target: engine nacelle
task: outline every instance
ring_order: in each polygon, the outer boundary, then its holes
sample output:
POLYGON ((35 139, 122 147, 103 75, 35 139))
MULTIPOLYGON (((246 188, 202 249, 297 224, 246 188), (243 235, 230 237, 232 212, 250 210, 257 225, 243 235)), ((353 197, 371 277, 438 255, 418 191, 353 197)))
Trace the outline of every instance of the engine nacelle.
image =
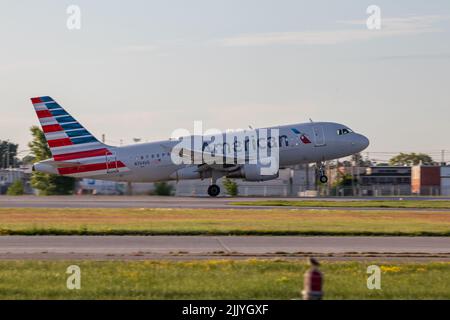
POLYGON ((263 175, 261 174, 262 166, 257 164, 245 164, 238 170, 227 175, 227 177, 232 178, 242 178, 246 180, 247 181, 266 181, 276 179, 279 177, 279 172, 278 170, 276 174, 270 175, 263 175))
POLYGON ((170 176, 171 179, 175 180, 196 179, 202 179, 211 177, 211 174, 208 172, 199 172, 197 166, 190 166, 178 170, 172 173, 170 176))

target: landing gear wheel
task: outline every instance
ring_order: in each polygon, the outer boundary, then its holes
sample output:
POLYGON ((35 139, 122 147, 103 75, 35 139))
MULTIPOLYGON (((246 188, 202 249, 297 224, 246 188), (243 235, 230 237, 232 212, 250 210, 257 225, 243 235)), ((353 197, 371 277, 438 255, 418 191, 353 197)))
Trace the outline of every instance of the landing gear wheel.
POLYGON ((218 196, 220 193, 220 187, 217 185, 214 184, 209 186, 207 191, 209 196, 214 197, 218 196))
POLYGON ((319 179, 320 181, 320 182, 324 184, 328 182, 328 177, 326 175, 322 175, 322 177, 321 175, 319 179))
POLYGON ((315 177, 318 177, 320 182, 323 184, 325 184, 328 182, 328 178, 325 173, 326 173, 325 168, 325 166, 323 162, 317 162, 316 164, 317 172, 317 176, 315 177))

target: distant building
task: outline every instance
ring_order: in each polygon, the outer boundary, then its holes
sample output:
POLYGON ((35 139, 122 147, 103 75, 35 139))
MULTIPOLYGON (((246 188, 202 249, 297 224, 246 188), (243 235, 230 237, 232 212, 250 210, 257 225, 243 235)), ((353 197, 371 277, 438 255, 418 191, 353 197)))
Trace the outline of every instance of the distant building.
POLYGON ((290 171, 291 179, 290 181, 291 185, 291 191, 292 189, 291 195, 296 196, 308 196, 312 194, 316 189, 316 174, 315 167, 311 167, 308 163, 303 165, 299 165, 295 166, 291 169, 286 169, 290 171))
POLYGON ((387 185, 385 184, 394 185, 411 185, 411 167, 389 166, 372 166, 367 168, 366 167, 366 171, 361 177, 361 185, 387 185))
POLYGON ((398 195, 411 195, 411 167, 390 166, 386 166, 372 166, 368 167, 358 166, 340 166, 336 168, 330 169, 328 174, 330 178, 328 195, 335 196, 375 196, 398 195), (338 183, 345 175, 349 180, 344 184, 338 183))
POLYGON ((121 195, 125 194, 125 188, 124 184, 112 181, 107 181, 92 179, 83 179, 78 182, 77 187, 77 194, 82 194, 105 195, 121 195))
POLYGON ((327 170, 327 175, 329 179, 328 183, 330 186, 336 184, 342 177, 347 176, 354 176, 355 178, 360 177, 366 173, 366 167, 358 166, 352 166, 340 165, 337 167, 333 166, 335 167, 329 168, 327 170))
POLYGON ((367 168, 366 167, 366 172, 360 176, 359 184, 361 195, 373 196, 394 195, 411 195, 411 167, 401 166, 372 166, 367 168))
POLYGON ((442 165, 444 166, 414 166, 412 172, 412 193, 419 195, 437 195, 450 196, 450 166, 442 165))
POLYGON ((442 166, 440 176, 441 174, 441 195, 446 196, 450 196, 450 166, 442 166))
POLYGON ((440 195, 441 183, 441 166, 431 166, 429 165, 425 166, 419 165, 412 168, 412 174, 411 185, 413 194, 422 195, 426 195, 430 196, 435 195, 440 195))
POLYGON ((137 195, 147 195, 151 194, 154 190, 154 183, 132 183, 130 187, 126 182, 104 181, 105 180, 88 179, 83 179, 78 182, 76 190, 77 190, 77 194, 105 195, 124 195, 128 194, 137 195), (131 186, 131 190, 129 189, 131 186))
POLYGON ((7 191, 10 185, 19 180, 23 183, 25 193, 29 194, 34 193, 34 190, 31 188, 30 183, 31 169, 25 167, 23 168, 0 169, 0 194, 6 194, 7 191))

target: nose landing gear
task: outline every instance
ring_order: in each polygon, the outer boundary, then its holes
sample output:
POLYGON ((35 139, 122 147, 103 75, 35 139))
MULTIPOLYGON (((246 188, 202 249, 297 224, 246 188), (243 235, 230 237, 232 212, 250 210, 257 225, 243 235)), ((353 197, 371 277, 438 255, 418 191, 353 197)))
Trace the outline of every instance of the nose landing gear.
POLYGON ((328 181, 328 177, 326 175, 322 175, 319 177, 319 181, 324 184, 326 184, 328 181))
POLYGON ((320 182, 324 184, 326 184, 328 181, 328 176, 327 178, 325 170, 325 166, 322 162, 318 162, 317 164, 318 172, 318 177, 320 182))

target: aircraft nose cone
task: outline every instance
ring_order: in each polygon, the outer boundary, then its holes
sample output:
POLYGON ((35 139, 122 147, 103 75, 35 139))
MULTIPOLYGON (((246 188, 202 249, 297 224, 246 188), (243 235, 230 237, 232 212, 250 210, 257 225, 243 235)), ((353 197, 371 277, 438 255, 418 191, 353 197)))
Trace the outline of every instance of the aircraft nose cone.
POLYGON ((355 153, 360 152, 367 148, 369 145, 369 139, 364 136, 360 134, 355 134, 357 135, 352 138, 352 142, 351 143, 353 147, 353 150, 355 153))
POLYGON ((370 143, 368 138, 362 135, 360 135, 358 141, 358 143, 357 144, 360 149, 360 151, 364 150, 365 149, 369 146, 369 142, 370 143))

